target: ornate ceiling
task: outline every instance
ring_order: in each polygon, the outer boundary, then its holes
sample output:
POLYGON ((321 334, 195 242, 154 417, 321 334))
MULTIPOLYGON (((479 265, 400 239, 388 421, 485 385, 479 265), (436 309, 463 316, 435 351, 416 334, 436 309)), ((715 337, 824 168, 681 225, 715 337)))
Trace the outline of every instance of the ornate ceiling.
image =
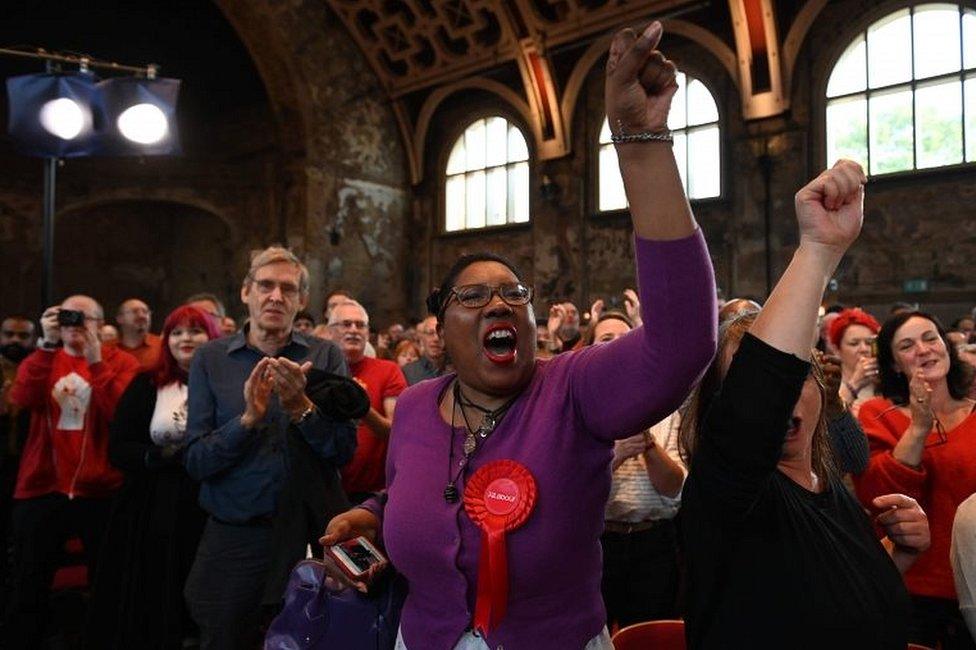
POLYGON ((827 0, 779 2, 768 0, 326 0, 362 50, 387 91, 406 142, 413 183, 421 181, 425 143, 430 120, 439 103, 450 94, 474 87, 497 94, 524 117, 534 136, 536 153, 541 160, 567 155, 569 151, 569 128, 576 98, 587 72, 605 54, 611 32, 622 25, 637 25, 653 17, 664 18, 666 31, 695 41, 722 62, 739 89, 744 116, 749 120, 779 114, 789 107, 789 77, 802 37, 827 0), (555 80, 550 51, 566 43, 592 41, 567 79, 555 80), (484 74, 515 62, 523 85, 517 92, 484 74), (733 26, 731 35, 717 34, 709 29, 717 19, 733 26), (684 13, 695 18, 684 21, 684 13))

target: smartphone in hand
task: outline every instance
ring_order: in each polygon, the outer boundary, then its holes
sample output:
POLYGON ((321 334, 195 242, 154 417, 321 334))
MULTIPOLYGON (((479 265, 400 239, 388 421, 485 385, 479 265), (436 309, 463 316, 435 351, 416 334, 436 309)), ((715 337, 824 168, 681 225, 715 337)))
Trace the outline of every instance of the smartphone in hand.
POLYGON ((356 581, 362 580, 372 566, 387 562, 386 558, 369 540, 361 536, 324 549, 349 578, 356 581))

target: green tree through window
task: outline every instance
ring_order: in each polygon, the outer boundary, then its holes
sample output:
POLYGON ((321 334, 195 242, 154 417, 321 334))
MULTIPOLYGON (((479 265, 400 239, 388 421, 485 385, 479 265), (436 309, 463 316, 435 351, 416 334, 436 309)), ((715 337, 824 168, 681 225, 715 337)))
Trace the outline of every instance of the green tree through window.
POLYGON ((873 175, 976 162, 976 12, 959 4, 929 3, 911 6, 888 15, 870 25, 854 39, 835 64, 827 84, 826 130, 828 166, 841 156, 857 160, 873 175))

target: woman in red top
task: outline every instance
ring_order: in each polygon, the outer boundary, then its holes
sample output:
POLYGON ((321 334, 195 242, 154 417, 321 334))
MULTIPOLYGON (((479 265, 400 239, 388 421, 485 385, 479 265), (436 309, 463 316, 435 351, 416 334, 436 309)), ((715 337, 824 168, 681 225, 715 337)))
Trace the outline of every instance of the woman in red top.
POLYGON ((973 400, 966 398, 970 376, 937 320, 924 312, 914 311, 896 315, 886 322, 878 335, 878 362, 881 380, 880 391, 883 396, 863 403, 858 416, 871 446, 871 460, 866 471, 854 479, 861 502, 869 503, 876 495, 899 491, 917 499, 928 514, 931 531, 931 547, 904 576, 914 604, 910 641, 934 647, 940 641, 943 649, 975 647, 959 614, 949 557, 951 525, 958 505, 976 490, 976 417, 973 400))

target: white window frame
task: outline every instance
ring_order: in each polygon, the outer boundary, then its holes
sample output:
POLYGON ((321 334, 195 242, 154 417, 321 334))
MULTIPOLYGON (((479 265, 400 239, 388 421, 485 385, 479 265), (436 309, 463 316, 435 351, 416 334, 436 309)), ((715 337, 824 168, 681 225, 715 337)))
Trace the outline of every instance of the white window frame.
POLYGON ((531 156, 525 134, 519 126, 505 116, 495 114, 471 120, 452 144, 444 169, 443 180, 443 200, 442 232, 449 234, 469 232, 513 225, 522 225, 530 222, 530 192, 531 156), (497 129, 503 121, 506 142, 504 159, 489 160, 489 128, 497 129), (505 186, 504 206, 500 206, 496 196, 499 184, 505 186), (475 153, 468 155, 468 147, 474 147, 475 153), (484 151, 478 152, 478 146, 484 146, 484 151), (492 196, 496 201, 492 207, 492 196), (503 214, 498 210, 504 207, 503 214))
POLYGON ((830 158, 853 157, 863 164, 869 176, 879 177, 897 174, 911 174, 961 166, 976 164, 976 125, 971 125, 967 138, 967 120, 972 121, 975 116, 966 110, 966 92, 972 93, 970 109, 976 108, 976 9, 964 2, 914 2, 896 8, 866 25, 853 36, 836 59, 831 63, 824 88, 823 134, 824 138, 824 161, 828 167, 836 162, 830 158), (953 162, 919 165, 920 143, 925 140, 920 135, 918 119, 918 90, 944 84, 958 79, 960 110, 960 160, 953 162), (955 8, 959 13, 959 66, 957 70, 928 75, 917 74, 915 50, 916 12, 931 7, 955 8), (879 168, 879 157, 872 158, 872 125, 871 114, 872 100, 907 91, 911 93, 911 166, 895 169, 879 168), (910 80, 872 85, 869 31, 907 11, 909 19, 908 55, 911 68, 910 80), (860 102, 864 102, 863 158, 852 150, 835 148, 831 140, 831 124, 828 118, 831 107, 860 102), (858 89, 830 94, 830 80, 848 54, 863 44, 864 50, 864 85, 858 89), (968 35, 973 42, 968 50, 965 43, 968 35))

